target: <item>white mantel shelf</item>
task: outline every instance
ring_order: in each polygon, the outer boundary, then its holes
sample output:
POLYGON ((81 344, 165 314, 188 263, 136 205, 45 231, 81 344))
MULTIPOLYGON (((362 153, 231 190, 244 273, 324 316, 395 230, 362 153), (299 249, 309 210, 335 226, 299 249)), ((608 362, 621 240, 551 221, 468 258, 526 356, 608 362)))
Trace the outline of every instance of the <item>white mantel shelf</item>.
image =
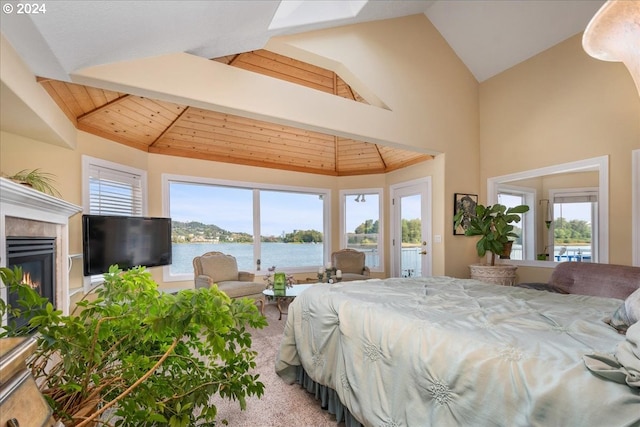
POLYGON ((20 217, 28 219, 43 220, 43 215, 49 214, 54 216, 49 222, 62 223, 66 223, 68 218, 82 211, 82 207, 65 201, 33 189, 5 178, 0 178, 0 197, 1 209, 3 214, 13 216, 13 211, 20 208, 24 209, 20 217), (61 221, 57 217, 64 217, 61 221), (14 209, 10 209, 13 205, 14 209))

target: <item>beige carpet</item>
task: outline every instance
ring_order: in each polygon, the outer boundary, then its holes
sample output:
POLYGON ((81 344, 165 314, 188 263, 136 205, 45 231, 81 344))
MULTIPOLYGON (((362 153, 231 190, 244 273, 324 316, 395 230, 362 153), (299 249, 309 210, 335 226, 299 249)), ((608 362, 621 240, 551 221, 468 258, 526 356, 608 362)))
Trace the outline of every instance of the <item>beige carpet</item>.
POLYGON ((274 304, 267 304, 265 308, 265 315, 269 323, 267 327, 261 330, 256 330, 252 335, 252 348, 258 352, 256 373, 260 374, 260 381, 265 384, 265 393, 261 398, 251 397, 247 399, 247 407, 245 411, 240 410, 238 402, 225 400, 217 396, 212 400, 218 409, 217 425, 223 425, 223 420, 227 420, 229 426, 234 427, 332 427, 344 426, 344 422, 337 425, 335 417, 321 408, 320 401, 297 384, 287 385, 275 372, 275 359, 278 353, 286 316, 278 321, 278 310, 274 304))

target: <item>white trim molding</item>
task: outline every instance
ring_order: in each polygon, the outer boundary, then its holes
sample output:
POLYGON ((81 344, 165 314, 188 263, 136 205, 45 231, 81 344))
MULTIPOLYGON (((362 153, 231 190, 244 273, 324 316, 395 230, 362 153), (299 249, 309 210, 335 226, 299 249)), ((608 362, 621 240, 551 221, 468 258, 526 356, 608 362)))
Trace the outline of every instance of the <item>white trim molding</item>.
MULTIPOLYGON (((6 239, 7 235, 7 221, 13 218, 23 219, 38 222, 55 224, 56 228, 55 236, 56 240, 56 262, 55 269, 56 275, 55 306, 65 314, 69 314, 69 277, 68 273, 69 253, 69 233, 68 228, 69 218, 81 212, 82 207, 65 201, 4 178, 0 178, 0 203, 2 207, 0 214, 0 266, 7 267, 6 239)), ((0 292, 0 298, 7 300, 6 287, 1 287, 0 292)), ((41 236, 40 231, 34 231, 33 236, 41 236)))
MULTIPOLYGON (((487 180, 487 204, 497 203, 497 192, 498 184, 516 181, 536 177, 561 173, 594 170, 599 171, 598 186, 598 218, 599 222, 598 235, 598 262, 603 263, 609 263, 609 171, 608 167, 609 163, 609 155, 597 157, 561 164, 544 167, 507 175, 492 177, 487 180)), ((505 260, 505 263, 524 266, 553 267, 557 264, 551 261, 544 261, 530 260, 526 261, 510 260, 505 260)))
POLYGON ((640 266, 640 149, 632 150, 632 264, 635 266, 640 266))

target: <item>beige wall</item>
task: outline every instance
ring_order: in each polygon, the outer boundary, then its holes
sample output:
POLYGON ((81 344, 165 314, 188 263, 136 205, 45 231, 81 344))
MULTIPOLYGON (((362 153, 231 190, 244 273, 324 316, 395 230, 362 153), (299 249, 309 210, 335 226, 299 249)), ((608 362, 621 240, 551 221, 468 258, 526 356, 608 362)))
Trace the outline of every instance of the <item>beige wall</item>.
POLYGON ((388 185, 433 173, 433 234, 442 236, 443 244, 434 244, 433 273, 468 277, 467 265, 477 259, 474 243, 469 239, 462 239, 452 236, 453 192, 476 193, 480 190, 479 171, 479 132, 478 83, 427 18, 423 14, 402 18, 344 27, 273 39, 267 47, 285 55, 294 55, 320 66, 333 67, 350 84, 365 95, 370 91, 393 112, 403 127, 411 131, 412 138, 405 144, 440 153, 435 162, 426 167, 418 166, 389 174, 388 185))
MULTIPOLYGON (((270 41, 267 48, 335 71, 358 90, 386 108, 373 107, 335 97, 285 82, 180 54, 95 67, 74 73, 74 78, 91 85, 131 93, 130 85, 139 85, 136 94, 264 119, 317 131, 332 125, 334 134, 431 153, 440 153, 441 167, 437 170, 441 175, 434 177, 434 185, 439 186, 438 201, 434 201, 433 230, 448 230, 453 212, 453 192, 477 193, 479 189, 479 130, 478 83, 424 14, 348 26, 277 38, 270 41), (186 77, 182 80, 167 78, 164 72, 186 77), (198 68, 187 73, 186 66, 198 68), (150 72, 150 67, 157 67, 155 72, 150 72)), ((467 265, 476 258, 473 242, 454 237, 450 231, 439 233, 443 237, 442 252, 434 262, 439 262, 437 271, 454 276, 467 276, 467 265)))
MULTIPOLYGON (((577 35, 562 43, 480 84, 480 182, 485 183, 487 178, 573 161, 608 155, 610 176, 609 201, 610 206, 609 219, 609 262, 613 263, 631 265, 631 151, 640 147, 640 101, 628 71, 622 64, 599 61, 587 56, 581 46, 581 35, 577 35)), ((520 281, 546 279, 551 272, 547 269, 520 267, 519 272, 520 281)), ((481 187, 482 202, 486 197, 486 186, 481 187)))
MULTIPOLYGON (((154 215, 162 212, 161 173, 169 173, 273 183, 288 183, 331 188, 334 201, 340 188, 383 187, 388 196, 388 185, 425 176, 433 176, 433 233, 443 236, 443 243, 434 248, 433 274, 466 275, 466 265, 474 259, 471 250, 461 257, 457 247, 470 245, 451 236, 448 218, 452 215, 452 204, 447 202, 455 191, 478 192, 478 83, 424 15, 408 17, 315 32, 280 40, 276 44, 289 45, 314 57, 328 56, 336 71, 360 86, 363 92, 378 98, 387 108, 383 109, 335 99, 289 84, 194 58, 177 55, 115 64, 74 73, 74 77, 97 86, 128 92, 126 85, 135 80, 145 87, 135 94, 170 100, 191 100, 190 104, 232 112, 243 106, 248 117, 270 117, 277 121, 317 130, 331 122, 338 133, 426 152, 442 152, 435 160, 384 176, 374 176, 335 178, 184 159, 170 159, 157 155, 150 155, 80 132, 76 150, 63 150, 32 141, 27 143, 15 135, 3 134, 1 167, 8 173, 16 169, 41 167, 59 176, 63 197, 74 203, 81 203, 80 156, 85 154, 148 170, 150 198, 149 214, 154 215), (159 70, 178 70, 187 63, 196 65, 203 73, 176 73, 186 79, 165 79, 159 70), (217 82, 227 73, 232 73, 234 80, 218 85, 193 86, 204 76, 217 82), (246 88, 261 86, 268 97, 260 97, 246 88), (152 73, 144 72, 151 62, 166 64, 152 73), (237 91, 232 90, 238 82, 248 85, 237 91), (446 257, 450 245, 457 256, 446 257), (56 157, 56 165, 49 164, 56 157)), ((339 206, 335 202, 332 213, 333 224, 337 224, 339 206)), ((339 229, 334 226, 332 237, 337 243, 339 229)), ((79 250, 79 240, 74 240, 72 250, 79 250)), ((389 267, 388 257, 384 266, 389 267)))
MULTIPOLYGON (((631 264, 631 161, 631 150, 640 147, 640 104, 629 74, 622 65, 594 60, 584 54, 577 36, 479 85, 424 15, 407 17, 326 30, 273 40, 274 49, 290 50, 301 55, 301 59, 324 58, 349 82, 387 107, 387 113, 367 114, 373 107, 351 109, 349 103, 339 102, 340 113, 349 115, 349 122, 340 121, 340 133, 372 139, 372 133, 386 137, 390 144, 440 153, 433 161, 380 176, 335 178, 152 155, 79 132, 76 150, 58 147, 3 132, 0 146, 0 171, 10 173, 21 169, 40 167, 58 176, 60 191, 66 200, 81 205, 80 156, 85 154, 145 169, 149 172, 149 214, 154 215, 162 213, 161 173, 170 173, 273 183, 286 183, 331 188, 333 200, 337 200, 339 188, 383 187, 387 198, 389 185, 431 175, 433 190, 432 234, 443 236, 443 244, 433 246, 433 273, 467 277, 467 264, 477 261, 474 239, 452 235, 453 192, 477 193, 484 203, 487 178, 544 166, 603 155, 610 155, 610 262, 631 264)), ((271 115, 279 121, 315 129, 326 124, 336 114, 316 107, 313 112, 314 119, 301 117, 286 105, 302 105, 307 94, 279 84, 269 88, 284 89, 266 101, 239 93, 236 100, 228 93, 208 92, 193 102, 198 105, 213 104, 222 109, 245 105, 255 109, 250 115, 271 115)), ((146 78, 151 86, 144 91, 171 100, 186 82, 157 79, 136 71, 132 75, 146 78)), ((546 269, 520 268, 521 279, 548 277, 546 269)), ((73 219, 71 251, 79 251, 79 220, 73 219)), ((125 78, 127 64, 120 64, 118 72, 109 78, 108 86, 119 86, 119 78, 125 78)), ((338 205, 334 204, 332 219, 337 225, 338 205)), ((384 215, 388 219, 390 205, 386 199, 384 215)), ((336 242, 338 230, 334 227, 332 237, 336 242)))
MULTIPOLYGON (((388 222, 390 201, 388 189, 390 185, 427 176, 442 176, 443 161, 438 159, 414 166, 386 175, 373 175, 342 177, 333 177, 244 166, 150 154, 80 131, 77 136, 78 146, 75 150, 60 147, 5 132, 0 135, 1 141, 0 172, 9 175, 21 169, 42 168, 56 176, 56 186, 65 200, 79 205, 83 203, 82 197, 81 156, 86 155, 145 170, 148 174, 148 215, 163 216, 162 174, 168 174, 284 185, 330 189, 332 200, 332 250, 338 249, 339 235, 339 190, 354 188, 384 188, 384 219, 388 222)), ((70 254, 82 252, 80 214, 70 219, 70 254)), ((438 244, 433 248, 433 274, 443 274, 443 244, 438 244)), ((161 286, 167 288, 186 287, 191 286, 191 282, 163 282, 161 268, 154 268, 150 271, 161 286)), ((71 288, 81 287, 82 282, 82 263, 76 259, 70 275, 71 288)), ((434 201, 441 198, 442 185, 433 185, 434 201)), ((390 268, 388 250, 384 261, 386 276, 390 268)), ((434 219, 442 220, 441 209, 434 208, 434 219)), ((386 224, 384 238, 388 243, 390 227, 386 224)), ((434 234, 443 234, 435 229, 434 234)))

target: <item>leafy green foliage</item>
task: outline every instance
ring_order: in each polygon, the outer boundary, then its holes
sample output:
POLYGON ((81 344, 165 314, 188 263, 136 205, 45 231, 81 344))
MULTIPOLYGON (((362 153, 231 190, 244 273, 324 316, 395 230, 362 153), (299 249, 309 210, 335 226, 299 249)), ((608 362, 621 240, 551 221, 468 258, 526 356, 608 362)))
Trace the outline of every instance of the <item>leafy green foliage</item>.
POLYGON ((556 245, 576 243, 578 244, 591 243, 592 235, 592 231, 591 224, 586 221, 577 219, 567 220, 561 217, 554 221, 554 242, 556 245))
POLYGON ((417 243, 421 242, 422 238, 421 225, 421 221, 422 220, 419 218, 408 220, 403 218, 401 222, 402 236, 402 243, 417 243))
POLYGON ((379 229, 379 221, 377 220, 368 219, 354 229, 355 234, 377 234, 379 229))
MULTIPOLYGON (((2 315, 9 310, 30 317, 29 327, 38 331, 38 348, 29 365, 44 395, 53 409, 55 417, 69 426, 81 426, 99 417, 104 425, 125 426, 189 426, 204 422, 215 425, 216 408, 208 402, 211 396, 217 394, 237 401, 243 410, 246 406, 246 396, 262 396, 264 388, 257 375, 248 373, 255 365, 255 352, 251 350, 251 336, 246 327, 261 328, 266 326, 266 319, 260 315, 253 301, 246 299, 233 300, 215 287, 180 291, 176 294, 160 293, 150 274, 142 267, 123 272, 112 266, 92 300, 84 299, 77 304, 77 313, 65 316, 27 285, 21 284, 22 270, 0 268, 0 277, 10 292, 17 292, 19 296, 18 307, 11 307, 3 301, 0 305, 2 315)), ((0 337, 24 333, 10 324, 0 329, 0 337)))
POLYGON ((30 171, 25 169, 20 171, 13 175, 7 178, 28 185, 34 189, 60 198, 60 194, 54 186, 55 182, 54 175, 46 172, 43 172, 39 169, 35 169, 30 171))
POLYGON ((478 204, 475 209, 475 215, 470 215, 461 209, 454 217, 454 226, 459 227, 464 221, 468 224, 465 230, 465 235, 470 236, 481 236, 476 245, 477 252, 480 257, 484 257, 487 251, 492 253, 491 261, 491 265, 495 265, 495 254, 501 254, 504 250, 504 246, 510 238, 516 238, 519 236, 513 231, 514 227, 511 223, 518 223, 521 219, 520 215, 530 210, 527 205, 520 205, 509 208, 500 204, 485 206, 478 204))
POLYGON ((283 242, 288 243, 319 243, 323 242, 323 233, 315 230, 295 230, 291 233, 286 233, 282 239, 283 242))

